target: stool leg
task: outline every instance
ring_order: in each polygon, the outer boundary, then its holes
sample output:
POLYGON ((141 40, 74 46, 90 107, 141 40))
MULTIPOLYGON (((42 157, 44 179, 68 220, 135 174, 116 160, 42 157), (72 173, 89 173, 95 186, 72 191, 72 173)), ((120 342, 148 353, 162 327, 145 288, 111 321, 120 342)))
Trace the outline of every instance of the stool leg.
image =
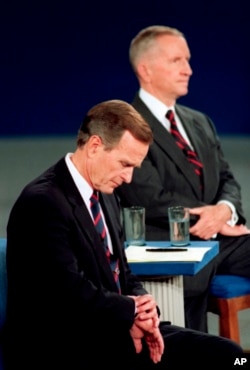
POLYGON ((239 329, 237 313, 228 317, 220 317, 219 320, 220 335, 223 337, 229 338, 236 342, 240 344, 240 340, 239 329))
POLYGON ((223 310, 221 306, 219 318, 219 331, 221 336, 228 338, 240 344, 240 337, 239 330, 238 315, 237 311, 235 311, 232 306, 230 308, 230 304, 229 304, 225 310, 226 301, 227 300, 223 300, 224 302, 223 306, 223 310))

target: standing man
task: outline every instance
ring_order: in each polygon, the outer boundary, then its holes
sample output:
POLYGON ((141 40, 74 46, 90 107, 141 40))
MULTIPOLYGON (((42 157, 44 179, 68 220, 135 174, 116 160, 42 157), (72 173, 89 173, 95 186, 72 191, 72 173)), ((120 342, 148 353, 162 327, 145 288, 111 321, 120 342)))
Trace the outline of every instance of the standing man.
POLYGON ((157 305, 153 297, 144 290, 140 282, 130 271, 123 248, 123 232, 120 222, 120 208, 113 190, 124 182, 130 183, 134 168, 140 166, 152 140, 152 133, 149 127, 132 106, 122 101, 115 100, 101 103, 91 108, 79 129, 76 152, 68 154, 25 187, 12 208, 7 228, 7 260, 8 294, 5 354, 6 353, 6 370, 14 370, 16 366, 28 370, 52 368, 56 369, 87 370, 103 367, 114 370, 121 365, 126 370, 152 369, 157 362, 158 369, 178 369, 184 359, 187 366, 198 369, 200 365, 196 353, 202 353, 207 361, 219 355, 225 364, 232 354, 242 353, 242 348, 229 340, 169 325, 160 324, 157 305))
MULTIPOLYGON (((250 277, 250 243, 249 230, 244 225, 246 221, 242 210, 240 186, 232 173, 229 165, 224 157, 214 124, 207 115, 176 103, 177 99, 188 93, 188 85, 192 72, 190 65, 190 51, 185 37, 179 30, 164 26, 151 26, 140 31, 131 42, 129 53, 131 65, 138 79, 140 88, 132 104, 149 124, 153 131, 154 141, 141 167, 135 170, 131 184, 125 184, 118 189, 118 193, 124 206, 139 205, 146 207, 146 235, 148 240, 169 240, 169 227, 167 213, 168 207, 178 205, 189 207, 191 216, 190 240, 208 240, 215 237, 220 241, 220 253, 216 259, 217 273, 240 275, 250 277)), ((185 297, 186 327, 207 331, 207 322, 206 318, 208 290, 214 267, 210 264, 194 277, 184 277, 185 297)))

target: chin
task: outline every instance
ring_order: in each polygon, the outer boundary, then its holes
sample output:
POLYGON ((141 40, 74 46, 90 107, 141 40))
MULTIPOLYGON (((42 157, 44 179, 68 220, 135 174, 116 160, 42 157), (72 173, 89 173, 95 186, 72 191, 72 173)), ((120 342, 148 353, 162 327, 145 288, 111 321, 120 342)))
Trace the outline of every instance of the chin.
POLYGON ((188 88, 185 88, 187 89, 182 89, 184 90, 180 91, 178 96, 180 97, 184 96, 188 94, 188 88))
POLYGON ((114 191, 115 187, 113 188, 106 188, 102 190, 101 191, 106 194, 112 194, 114 191))

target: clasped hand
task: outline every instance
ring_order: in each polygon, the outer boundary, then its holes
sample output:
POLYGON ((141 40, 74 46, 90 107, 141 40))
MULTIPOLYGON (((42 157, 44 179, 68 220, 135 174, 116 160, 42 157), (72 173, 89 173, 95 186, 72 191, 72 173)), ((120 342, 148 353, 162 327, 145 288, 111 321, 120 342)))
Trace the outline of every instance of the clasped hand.
POLYGON ((142 296, 131 296, 135 300, 136 308, 136 315, 134 323, 130 331, 131 336, 133 340, 136 352, 136 353, 140 353, 142 349, 142 339, 143 337, 149 349, 150 357, 154 363, 160 362, 164 349, 164 344, 162 336, 159 329, 159 325, 160 321, 157 312, 157 307, 156 303, 150 293, 142 296))

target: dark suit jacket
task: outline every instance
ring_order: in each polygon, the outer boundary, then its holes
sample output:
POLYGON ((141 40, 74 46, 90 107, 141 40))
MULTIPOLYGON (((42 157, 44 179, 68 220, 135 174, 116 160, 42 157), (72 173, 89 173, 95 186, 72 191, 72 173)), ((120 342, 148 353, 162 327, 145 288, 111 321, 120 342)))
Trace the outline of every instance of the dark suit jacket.
POLYGON ((135 205, 141 205, 146 207, 146 217, 147 239, 154 240, 169 239, 169 230, 167 214, 167 207, 175 205, 181 205, 189 207, 196 207, 208 204, 214 204, 223 199, 233 203, 240 217, 239 223, 245 222, 241 204, 240 186, 235 179, 223 154, 216 130, 210 118, 198 111, 176 104, 176 111, 198 155, 204 166, 204 194, 201 193, 198 177, 194 173, 193 169, 182 152, 177 146, 173 138, 151 112, 137 95, 132 104, 153 129, 154 141, 149 150, 147 157, 144 161, 141 168, 135 170, 131 184, 123 184, 117 191, 124 206, 135 205))
POLYGON ((123 295, 119 295, 104 250, 90 216, 66 166, 65 159, 61 160, 28 185, 22 192, 11 211, 7 231, 8 306, 7 311, 6 342, 6 352, 9 356, 9 369, 16 368, 13 362, 18 361, 18 367, 26 369, 37 369, 39 364, 45 368, 49 366, 59 369, 92 369, 101 361, 103 367, 107 366, 107 351, 113 350, 119 355, 119 351, 128 358, 133 351, 129 330, 134 320, 134 301, 124 295, 140 295, 146 292, 136 277, 131 273, 126 260, 123 247, 123 233, 120 223, 120 213, 116 196, 101 194, 101 202, 111 236, 115 255, 120 259, 120 282, 123 295))

